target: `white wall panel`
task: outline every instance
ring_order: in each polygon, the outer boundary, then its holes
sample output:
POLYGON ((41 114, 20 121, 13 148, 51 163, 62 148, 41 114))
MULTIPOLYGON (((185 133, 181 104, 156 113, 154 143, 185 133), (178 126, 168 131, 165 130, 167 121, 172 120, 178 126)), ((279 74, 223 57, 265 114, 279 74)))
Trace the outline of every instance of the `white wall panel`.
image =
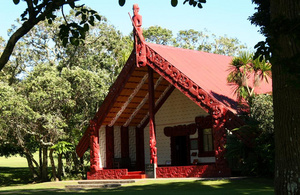
MULTIPOLYGON (((171 161, 170 138, 164 135, 164 128, 168 126, 175 126, 184 124, 188 124, 195 123, 195 116, 207 116, 208 114, 201 108, 179 91, 176 88, 160 109, 155 116, 156 130, 157 134, 156 136, 157 142, 158 164, 161 165, 165 164, 166 161, 171 161)), ((144 132, 145 146, 145 163, 148 164, 150 159, 149 144, 149 129, 147 125, 144 132)), ((198 138, 197 132, 190 137, 194 138, 198 138)))
POLYGON ((106 133, 105 126, 102 126, 99 130, 99 139, 100 155, 100 167, 106 167, 106 133))
POLYGON ((129 127, 129 154, 131 161, 136 161, 136 146, 135 131, 135 127, 129 127))
POLYGON ((120 126, 114 126, 114 158, 121 158, 121 135, 120 126))

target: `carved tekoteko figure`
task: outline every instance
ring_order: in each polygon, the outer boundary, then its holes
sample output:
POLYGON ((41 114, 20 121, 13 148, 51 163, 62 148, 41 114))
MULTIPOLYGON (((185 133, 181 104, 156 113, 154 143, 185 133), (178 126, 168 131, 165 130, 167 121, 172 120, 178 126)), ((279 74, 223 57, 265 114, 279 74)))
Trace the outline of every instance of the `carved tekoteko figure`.
POLYGON ((92 120, 90 120, 90 172, 93 173, 98 172, 96 171, 100 170, 100 159, 99 152, 100 150, 98 140, 98 138, 99 140, 96 126, 96 122, 92 120))
POLYGON ((134 33, 135 45, 137 62, 137 66, 139 67, 146 66, 147 61, 146 56, 146 51, 145 42, 142 32, 143 34, 142 27, 142 17, 139 13, 139 8, 138 4, 134 4, 133 7, 133 14, 132 21, 134 28, 134 33))

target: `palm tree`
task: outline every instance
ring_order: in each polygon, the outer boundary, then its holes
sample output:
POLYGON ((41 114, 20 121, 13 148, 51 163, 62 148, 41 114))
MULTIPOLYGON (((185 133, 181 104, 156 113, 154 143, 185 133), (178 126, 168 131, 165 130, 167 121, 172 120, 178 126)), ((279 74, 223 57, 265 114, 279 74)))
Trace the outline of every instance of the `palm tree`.
POLYGON ((255 93, 255 88, 259 86, 262 81, 268 82, 268 78, 271 78, 271 64, 267 62, 264 58, 259 57, 253 60, 253 55, 247 52, 243 52, 237 57, 233 58, 233 59, 228 70, 230 72, 227 78, 228 83, 233 86, 234 92, 238 97, 240 103, 243 100, 249 100, 255 93))

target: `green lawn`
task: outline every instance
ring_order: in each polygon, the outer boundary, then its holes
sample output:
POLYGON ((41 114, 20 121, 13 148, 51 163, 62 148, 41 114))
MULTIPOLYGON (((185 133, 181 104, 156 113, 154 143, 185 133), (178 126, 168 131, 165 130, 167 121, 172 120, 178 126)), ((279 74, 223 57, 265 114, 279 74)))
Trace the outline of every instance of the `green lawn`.
POLYGON ((171 194, 169 195, 186 194, 190 195, 199 194, 209 195, 212 194, 246 194, 260 194, 265 195, 270 194, 274 194, 273 183, 272 179, 258 178, 253 178, 234 180, 203 181, 198 180, 176 179, 170 180, 162 179, 152 180, 154 179, 142 180, 137 180, 137 183, 124 185, 118 189, 99 189, 75 191, 66 191, 64 187, 67 185, 76 184, 76 181, 48 182, 44 183, 30 184, 28 167, 26 167, 27 163, 25 158, 17 157, 12 157, 7 159, 3 157, 0 157, 0 194, 29 194, 27 195, 36 194, 82 194, 126 194, 130 195, 137 194, 147 195, 150 194, 171 194))
POLYGON ((70 191, 66 191, 64 188, 65 185, 74 184, 77 182, 73 181, 51 182, 36 184, 31 184, 19 186, 11 187, 0 187, 0 194, 54 194, 99 194, 122 194, 127 195, 140 194, 144 195, 153 194, 157 195, 160 194, 168 194, 173 195, 186 194, 191 195, 196 194, 215 195, 224 194, 224 195, 231 194, 263 194, 261 195, 275 194, 272 186, 273 182, 269 179, 257 178, 250 178, 252 179, 230 180, 207 181, 191 180, 140 180, 133 184, 129 184, 117 189, 96 189, 92 190, 70 191))

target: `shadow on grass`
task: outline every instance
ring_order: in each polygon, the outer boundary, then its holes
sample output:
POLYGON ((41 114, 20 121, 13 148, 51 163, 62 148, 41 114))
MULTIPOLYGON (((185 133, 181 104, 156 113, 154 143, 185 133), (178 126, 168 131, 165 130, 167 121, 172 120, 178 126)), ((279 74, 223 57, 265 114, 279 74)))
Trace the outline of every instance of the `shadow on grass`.
POLYGON ((23 184, 27 184, 33 181, 31 181, 29 169, 25 167, 23 168, 16 168, 4 167, 0 167, 0 187, 9 186, 11 186, 23 184))
POLYGON ((16 190, 4 192, 0 192, 0 194, 41 194, 39 195, 48 194, 100 194, 126 194, 130 195, 139 194, 146 195, 153 194, 157 195, 162 194, 167 195, 188 194, 186 195, 201 194, 209 195, 214 194, 254 194, 264 194, 262 195, 274 194, 273 185, 273 181, 269 179, 256 178, 252 179, 235 180, 214 181, 216 182, 204 181, 182 181, 160 184, 161 183, 146 185, 142 185, 123 187, 116 189, 101 189, 85 190, 75 191, 77 190, 68 191, 55 189, 43 190, 16 190))

